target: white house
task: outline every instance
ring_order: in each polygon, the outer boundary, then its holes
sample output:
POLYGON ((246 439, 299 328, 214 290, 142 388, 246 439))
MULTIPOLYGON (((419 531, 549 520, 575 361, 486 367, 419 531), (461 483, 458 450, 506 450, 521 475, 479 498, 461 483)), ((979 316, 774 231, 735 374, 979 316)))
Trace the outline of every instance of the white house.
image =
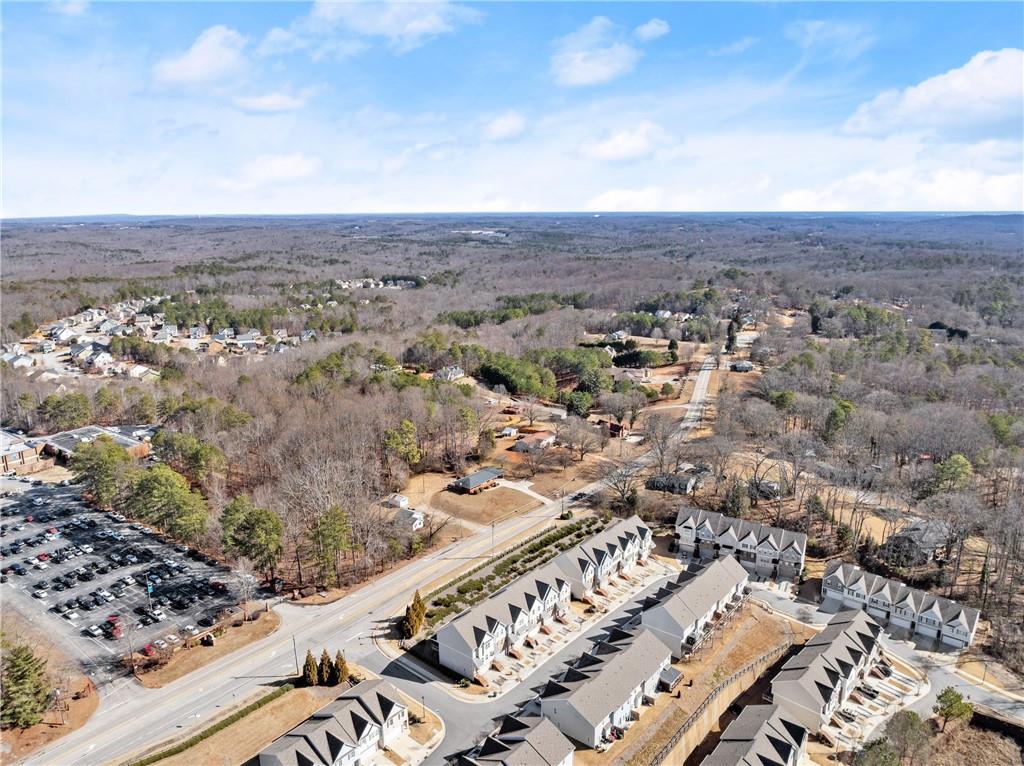
POLYGON ((602 595, 601 590, 613 576, 628 574, 638 564, 646 561, 654 545, 651 531, 637 515, 617 521, 579 545, 560 554, 551 561, 569 580, 573 598, 580 600, 588 600, 595 594, 602 595))
POLYGON ((731 553, 748 569, 758 574, 783 579, 794 579, 804 568, 807 540, 806 534, 752 522, 710 511, 684 507, 678 512, 675 525, 677 545, 683 554, 699 556, 702 560, 712 559, 731 553))
POLYGON ((548 682, 539 696, 541 712, 566 736, 592 749, 614 734, 613 729, 625 730, 638 718, 643 706, 652 704, 664 672, 672 670, 669 649, 647 629, 634 632, 613 628, 606 639, 597 642, 566 669, 548 682))
POLYGON ((440 664, 467 679, 472 679, 508 656, 513 655, 529 636, 551 621, 564 619, 569 610, 571 595, 569 584, 557 568, 549 563, 532 572, 525 574, 485 600, 462 613, 438 630, 436 636, 440 664))
POLYGON ((417 531, 423 528, 425 524, 425 517, 423 513, 414 509, 404 508, 399 508, 394 517, 395 523, 401 527, 413 531, 417 531))
POLYGON ((880 635, 883 628, 865 612, 849 610, 837 613, 822 631, 808 641, 800 651, 786 662, 771 683, 772 697, 791 719, 811 732, 817 733, 832 721, 834 715, 848 700, 852 691, 862 682, 881 657, 880 635))
POLYGON ((573 766, 575 748, 572 742, 560 732, 550 720, 541 716, 520 714, 505 716, 497 731, 487 737, 476 747, 460 756, 456 766, 573 766))
POLYGON ((407 733, 409 727, 408 710, 396 688, 385 680, 367 680, 357 684, 260 752, 257 757, 258 766, 360 766, 369 762, 377 752, 392 745, 398 738, 407 733))
POLYGON ((716 620, 739 607, 745 598, 748 584, 748 573, 733 557, 727 556, 716 560, 696 572, 683 571, 675 581, 666 584, 644 602, 639 624, 654 633, 670 650, 674 659, 686 657, 699 646, 711 632, 716 620))
POLYGON ((957 649, 968 648, 973 640, 980 617, 978 610, 906 585, 898 581, 862 571, 858 566, 837 560, 829 563, 822 581, 822 599, 830 599, 846 608, 863 609, 892 628, 899 628, 914 634, 936 639, 941 643, 957 649))
POLYGON ((453 382, 458 380, 465 376, 464 370, 459 365, 451 365, 433 372, 432 379, 447 382, 453 382))
POLYGON ((387 507, 404 509, 409 507, 409 499, 404 495, 393 493, 385 500, 385 504, 387 507))

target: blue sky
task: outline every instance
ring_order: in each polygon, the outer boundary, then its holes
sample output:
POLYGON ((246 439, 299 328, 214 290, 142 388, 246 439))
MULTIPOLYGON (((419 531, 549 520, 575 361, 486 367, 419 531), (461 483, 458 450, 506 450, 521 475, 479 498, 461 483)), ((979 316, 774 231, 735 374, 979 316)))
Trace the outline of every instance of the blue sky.
POLYGON ((6 3, 3 15, 3 214, 7 217, 114 213, 171 214, 623 210, 1020 210, 1024 199, 1022 160, 1024 11, 1020 3, 270 3, 132 3, 65 0, 51 3, 6 3))

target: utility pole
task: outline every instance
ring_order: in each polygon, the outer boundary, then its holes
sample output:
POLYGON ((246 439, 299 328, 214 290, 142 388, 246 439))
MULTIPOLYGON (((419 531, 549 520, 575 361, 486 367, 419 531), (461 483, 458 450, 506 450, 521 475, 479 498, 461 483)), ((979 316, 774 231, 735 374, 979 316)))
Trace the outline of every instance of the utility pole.
POLYGON ((491 559, 494 555, 495 541, 495 521, 492 521, 491 528, 491 559))
POLYGON ((299 674, 299 667, 297 649, 296 638, 294 634, 292 636, 293 649, 293 653, 295 666, 295 675, 298 676, 299 674))

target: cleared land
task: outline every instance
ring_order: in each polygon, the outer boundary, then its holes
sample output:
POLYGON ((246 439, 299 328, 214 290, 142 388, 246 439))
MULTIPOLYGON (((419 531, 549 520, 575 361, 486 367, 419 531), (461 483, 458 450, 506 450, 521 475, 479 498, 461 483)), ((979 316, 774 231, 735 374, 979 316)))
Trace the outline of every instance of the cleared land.
POLYGON ((452 493, 446 490, 437 493, 430 499, 430 506, 456 517, 480 525, 487 524, 509 515, 526 513, 539 507, 543 504, 537 499, 516 490, 506 487, 496 487, 474 495, 452 493))

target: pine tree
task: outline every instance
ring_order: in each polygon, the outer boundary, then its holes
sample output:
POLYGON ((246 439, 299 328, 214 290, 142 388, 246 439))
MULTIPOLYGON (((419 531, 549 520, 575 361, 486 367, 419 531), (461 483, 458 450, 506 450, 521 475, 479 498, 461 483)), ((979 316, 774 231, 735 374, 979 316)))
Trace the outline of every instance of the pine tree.
POLYGON ((411 638, 415 636, 424 625, 426 613, 426 607, 421 598, 419 591, 417 590, 412 601, 407 607, 402 624, 403 635, 407 638, 411 638))
POLYGON ((319 678, 318 667, 315 659, 312 654, 311 650, 307 650, 307 654, 305 660, 302 675, 302 682, 304 686, 317 686, 319 678))
POLYGON ((339 683, 347 682, 349 678, 350 672, 345 655, 340 651, 338 651, 334 662, 339 683))
POLYGON ((46 710, 52 688, 46 676, 46 661, 33 653, 31 647, 23 644, 9 645, 5 643, 2 667, 2 684, 0 684, 0 722, 4 727, 13 726, 26 728, 40 722, 46 710))
POLYGON ((319 662, 317 675, 319 684, 324 686, 329 685, 329 681, 331 676, 333 663, 325 647, 322 652, 319 662))

